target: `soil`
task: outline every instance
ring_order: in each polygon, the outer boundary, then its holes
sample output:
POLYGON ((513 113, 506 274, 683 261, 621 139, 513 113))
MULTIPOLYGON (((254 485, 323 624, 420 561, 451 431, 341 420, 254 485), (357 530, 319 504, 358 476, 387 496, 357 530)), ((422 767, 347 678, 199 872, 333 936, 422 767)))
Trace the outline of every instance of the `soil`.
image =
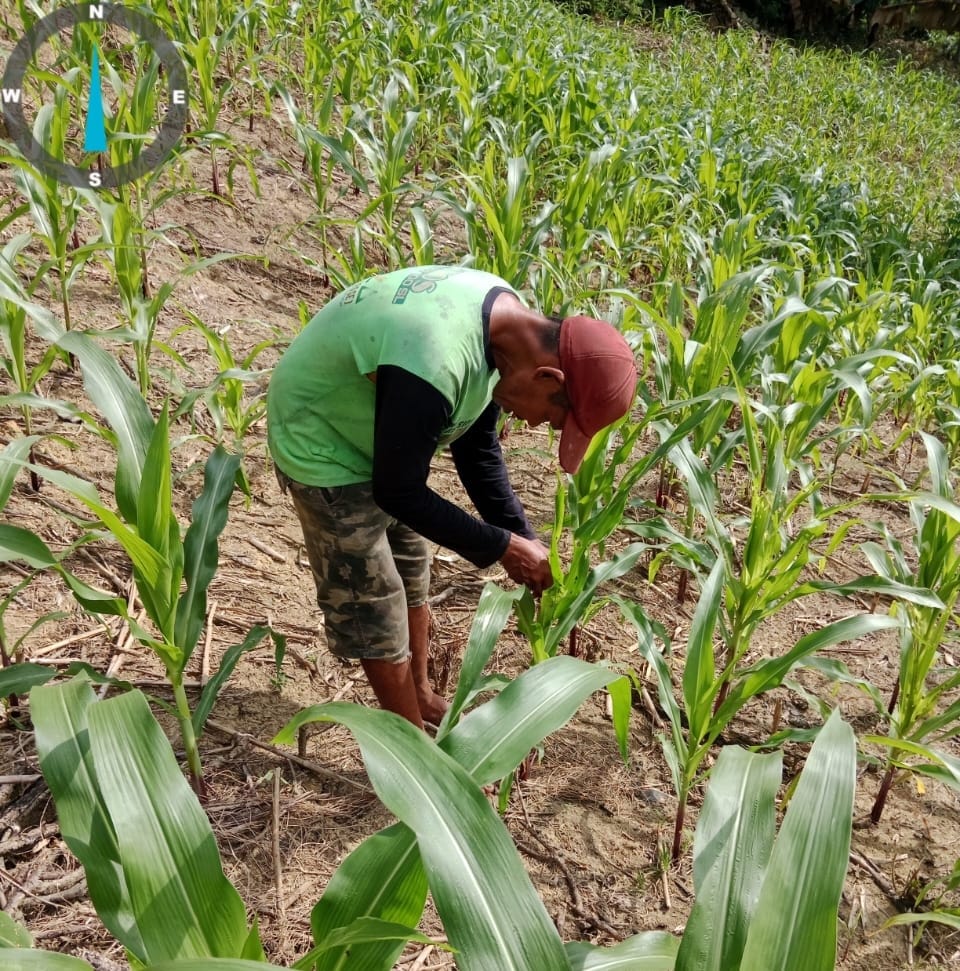
MULTIPOLYGON (((310 949, 309 912, 348 850, 393 820, 369 789, 360 753, 348 731, 338 727, 311 735, 300 760, 265 746, 286 721, 305 706, 334 698, 371 704, 371 694, 358 669, 343 666, 328 655, 296 519, 268 464, 262 422, 244 440, 251 498, 235 497, 221 547, 220 567, 211 587, 209 633, 189 672, 195 681, 256 623, 269 622, 289 639, 286 658, 278 676, 268 645, 246 656, 222 694, 201 745, 210 791, 206 804, 228 875, 259 922, 269 959, 288 964, 310 949), (273 773, 282 773, 278 801, 274 800, 273 773)), ((630 762, 620 761, 602 696, 595 696, 554 736, 513 797, 504 819, 563 938, 612 943, 644 929, 682 930, 694 896, 688 844, 681 865, 664 871, 659 863, 670 840, 676 802, 656 735, 662 727, 655 707, 638 704, 632 721, 630 762)), ((156 226, 171 226, 151 249, 149 263, 153 288, 197 254, 232 252, 239 255, 181 280, 163 314, 158 336, 177 350, 193 373, 157 354, 152 404, 208 382, 215 370, 197 335, 177 330, 189 309, 214 329, 226 329, 238 358, 263 340, 295 334, 301 305, 312 314, 332 293, 323 271, 325 255, 309 225, 315 208, 300 182, 300 156, 279 112, 248 133, 240 125, 229 135, 247 145, 260 182, 257 194, 240 166, 229 199, 198 191, 172 197, 154 217, 156 226)), ((880 781, 876 770, 863 761, 859 775, 853 848, 842 901, 838 967, 848 971, 960 967, 960 934, 931 926, 914 947, 909 930, 881 926, 924 883, 949 874, 960 854, 958 794, 936 783, 907 778, 895 785, 880 825, 865 824, 880 781)), ((81 956, 106 971, 127 966, 121 948, 106 934, 87 898, 81 870, 58 836, 55 808, 41 779, 28 723, 8 716, 0 726, 0 774, 21 781, 0 781, 0 906, 31 928, 38 946, 81 956)), ((56 665, 80 658, 164 697, 162 672, 152 655, 124 645, 119 630, 82 614, 55 576, 40 576, 18 596, 5 618, 11 644, 23 634, 22 657, 56 665), (53 609, 65 616, 30 632, 34 620, 53 609)), ((497 568, 481 571, 438 548, 433 570, 434 664, 450 694, 482 583, 508 582, 497 568)), ((548 529, 553 510, 555 445, 544 431, 513 426, 505 442, 512 478, 535 526, 548 529)), ((42 443, 42 461, 62 465, 112 495, 112 458, 102 441, 82 427, 39 413, 37 431, 63 437, 42 443)), ((651 584, 639 569, 618 584, 671 632, 674 648, 670 662, 679 678, 696 590, 677 603, 678 573, 665 568, 651 584)), ((70 499, 47 484, 35 493, 24 475, 14 488, 5 516, 62 550, 77 534, 65 511, 77 511, 70 499)), ((862 605, 809 597, 764 626, 751 650, 758 654, 782 651, 801 634, 862 605)), ((777 709, 783 725, 817 725, 819 717, 798 695, 783 691, 752 704, 731 728, 726 741, 753 744, 767 738, 777 709)), ((119 326, 120 308, 107 270, 91 262, 71 294, 77 326, 105 329, 119 326)), ((196 438, 181 420, 174 457, 182 523, 198 490, 212 424, 198 406, 196 438)), ((585 654, 640 669, 634 637, 615 611, 605 607, 579 637, 585 654)), ((895 639, 877 636, 829 652, 872 681, 888 698, 897 676, 895 639)), ((129 594, 128 563, 117 548, 102 542, 70 557, 69 567, 93 584, 129 594)), ((861 734, 879 726, 872 704, 859 693, 809 677, 806 685, 840 708, 861 734)), ((530 652, 511 624, 499 642, 491 669, 514 675, 527 665, 530 652)), ((412 971, 455 967, 449 955, 430 946, 410 945, 397 966, 412 971)), ((83 401, 80 375, 59 364, 42 384, 45 395, 83 401)), ((435 489, 464 504, 450 460, 439 455, 431 478, 435 489)), ((837 579, 866 569, 851 536, 830 564, 837 579)), ((862 487, 866 465, 845 457, 833 487, 855 493, 862 487)), ((883 444, 863 460, 922 467, 922 448, 889 453, 883 444)), ((723 480, 724 502, 730 513, 743 513, 744 484, 734 472, 723 480)), ((439 258, 458 262, 465 251, 454 227, 438 243, 439 258)), ((208 185, 210 156, 192 153, 192 177, 208 185)), ((786 746, 785 782, 800 769, 805 751, 786 746)), ((10 412, 0 426, 3 443, 23 433, 10 412)), ((879 512, 906 536, 907 518, 890 507, 879 512)), ((0 591, 21 579, 15 566, 0 567, 0 591)), ((422 929, 442 938, 442 927, 429 905, 422 929)), ((687 817, 690 841, 702 792, 697 791, 687 817)), ((360 209, 348 194, 336 203, 341 213, 360 209)), ((271 347, 257 361, 267 369, 278 355, 271 347)), ((10 200, 8 173, 0 172, 0 187, 10 200)), ((657 483, 648 481, 638 491, 650 499, 657 483)), ((891 426, 882 431, 889 445, 898 430, 891 426)))

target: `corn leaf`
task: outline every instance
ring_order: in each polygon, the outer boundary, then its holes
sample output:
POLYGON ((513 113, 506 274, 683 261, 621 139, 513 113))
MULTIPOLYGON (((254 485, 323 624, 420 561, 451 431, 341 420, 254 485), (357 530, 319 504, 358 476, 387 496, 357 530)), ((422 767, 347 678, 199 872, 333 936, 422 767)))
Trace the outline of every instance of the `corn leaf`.
POLYGON ((614 946, 600 947, 584 942, 569 942, 564 946, 573 971, 673 971, 680 941, 670 933, 652 931, 636 935, 614 946))
POLYGON ((960 760, 956 757, 916 741, 885 736, 864 735, 862 741, 889 747, 895 751, 903 751, 927 760, 928 764, 909 764, 911 771, 930 776, 956 789, 960 789, 960 760))
POLYGON ((203 490, 193 505, 191 524, 184 539, 183 550, 186 587, 177 607, 174 641, 184 653, 181 672, 188 661, 198 641, 205 620, 208 587, 217 569, 219 560, 218 539, 227 522, 229 504, 241 458, 218 446, 206 462, 203 490))
POLYGON ((243 642, 233 645, 225 652, 215 675, 204 685, 200 699, 194 711, 191 719, 196 737, 201 735, 206 721, 215 703, 220 691, 229 678, 243 654, 255 648, 271 630, 266 626, 256 625, 248 634, 243 642))
POLYGON ((138 587, 150 614, 166 641, 173 642, 175 612, 182 574, 183 552, 180 539, 179 526, 173 511, 168 411, 165 405, 155 425, 141 472, 141 488, 137 504, 136 530, 142 540, 156 552, 161 566, 158 578, 146 588, 140 576, 137 577, 138 587))
POLYGON ((943 609, 944 605, 941 599, 931 590, 907 584, 875 575, 859 577, 853 580, 837 584, 812 580, 797 586, 791 600, 814 591, 821 591, 843 595, 854 593, 867 593, 887 597, 937 609, 943 609))
MULTIPOLYGON (((324 944, 332 932, 364 917, 374 917, 415 927, 422 915, 427 895, 427 883, 420 857, 415 834, 404 824, 398 823, 368 838, 349 854, 337 869, 311 913, 311 926, 315 943, 319 946, 324 944)), ((350 971, 390 971, 404 947, 405 940, 340 946, 324 951, 317 960, 316 971, 335 971, 346 966, 346 955, 348 950, 350 971)))
POLYGON ((95 487, 85 480, 61 471, 31 465, 42 477, 68 492, 88 507, 121 545, 129 556, 134 567, 140 573, 143 580, 148 587, 157 583, 163 574, 164 564, 158 553, 147 543, 114 512, 103 505, 95 487))
POLYGON ((247 935, 244 907, 239 895, 223 874, 216 842, 207 817, 178 767, 171 748, 140 692, 133 691, 94 705, 89 711, 90 747, 100 788, 117 836, 120 860, 143 937, 143 959, 149 962, 195 957, 231 957, 241 954, 247 935))
POLYGON ((34 568, 42 569, 55 566, 57 561, 45 543, 34 533, 21 527, 0 523, 0 563, 19 560, 34 568))
POLYGON ((40 440, 40 436, 28 436, 15 439, 5 446, 0 453, 0 511, 5 507, 9 499, 15 479, 23 463, 27 461, 32 446, 40 440))
POLYGON ((43 665, 27 662, 22 662, 0 668, 0 698, 13 694, 27 694, 32 688, 46 683, 54 678, 57 674, 57 669, 43 665))
POLYGON ((86 681, 78 679, 62 685, 35 687, 29 695, 41 770, 55 800, 61 832, 70 849, 84 867, 91 900, 105 926, 121 944, 137 956, 145 956, 144 945, 137 924, 126 876, 121 865, 117 838, 98 780, 90 748, 88 713, 95 700, 94 692, 86 681))
POLYGON ((895 915, 884 922, 883 927, 887 928, 892 926, 913 924, 920 923, 924 924, 931 922, 940 923, 960 931, 960 913, 942 910, 934 910, 927 912, 909 912, 895 915))
POLYGON ((68 332, 61 335, 57 343, 79 360, 87 393, 106 420, 116 438, 118 453, 115 487, 117 506, 128 523, 136 523, 142 471, 154 427, 154 421, 144 398, 123 371, 116 359, 90 337, 77 332, 68 332))
POLYGON ((298 714, 277 737, 277 741, 291 741, 298 726, 311 721, 335 721, 346 725, 358 739, 370 780, 383 803, 416 833, 430 889, 461 971, 527 971, 544 968, 559 971, 570 968, 560 938, 529 878, 507 831, 471 776, 422 732, 394 714, 343 703, 327 703, 298 714))
POLYGON ((628 677, 623 677, 608 683, 607 688, 611 701, 614 730, 621 756, 626 764, 629 756, 629 726, 632 709, 632 688, 628 677))
POLYGON ((32 950, 21 948, 0 948, 0 966, 5 971, 93 971, 92 966, 82 959, 45 950, 32 950))
POLYGON ((714 728, 718 733, 740 709, 749 698, 778 686, 793 667, 809 655, 838 643, 864 636, 870 633, 899 626, 899 619, 886 615, 857 615, 839 620, 800 638, 793 647, 783 655, 764 659, 746 670, 714 717, 714 728))
POLYGON ((711 571, 703 585, 690 627, 683 677, 683 695, 691 738, 697 741, 704 737, 712 714, 713 700, 719 687, 715 677, 715 661, 713 637, 722 602, 726 565, 722 556, 718 556, 711 571))
POLYGON ((491 700, 470 712, 438 745, 468 771, 480 786, 504 777, 518 766, 534 746, 567 722, 590 694, 621 678, 615 671, 561 654, 546 660, 522 673, 491 700))
POLYGON ((58 571, 82 607, 96 614, 124 615, 126 611, 124 600, 92 587, 85 583, 63 567, 46 545, 36 534, 17 526, 0 523, 0 562, 20 560, 37 569, 54 569, 58 571))
POLYGON ((0 527, 0 563, 19 560, 36 569, 54 569, 59 573, 81 606, 95 614, 124 615, 126 611, 125 600, 89 586, 63 567, 40 537, 26 529, 3 523, 0 527))
POLYGON ((833 971, 836 960, 837 914, 849 857, 856 770, 856 744, 852 730, 835 710, 813 745, 774 846, 746 942, 741 967, 745 969, 762 968, 766 971, 833 971))
POLYGON ((483 588, 471 628, 455 695, 436 735, 440 740, 457 720, 467 704, 477 684, 483 676, 483 670, 509 617, 513 606, 525 592, 525 587, 508 593, 493 583, 487 583, 483 588))
POLYGON ((725 971, 739 967, 750 923, 774 841, 775 829, 775 799, 781 776, 781 754, 758 755, 733 746, 721 750, 711 777, 703 807, 697 823, 694 846, 694 870, 695 900, 678 953, 677 971, 725 971))
POLYGON ((0 911, 0 949, 13 948, 31 948, 33 943, 31 934, 25 927, 15 921, 4 911, 0 911))
POLYGON ((237 958, 194 958, 160 962, 149 965, 144 971, 284 971, 283 967, 270 963, 237 958))

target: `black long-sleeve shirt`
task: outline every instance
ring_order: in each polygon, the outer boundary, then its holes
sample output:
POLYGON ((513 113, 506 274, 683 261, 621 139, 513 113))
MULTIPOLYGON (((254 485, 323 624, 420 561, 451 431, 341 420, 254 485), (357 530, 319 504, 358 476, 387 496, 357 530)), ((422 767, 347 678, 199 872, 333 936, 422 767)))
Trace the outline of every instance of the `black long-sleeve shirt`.
POLYGON ((376 400, 372 483, 374 499, 380 508, 431 541, 454 551, 479 567, 488 566, 503 556, 512 532, 532 539, 536 537, 510 484, 497 432, 498 407, 493 401, 470 428, 449 446, 460 481, 483 519, 477 519, 427 486, 431 460, 437 449, 442 430, 449 424, 452 410, 445 397, 425 380, 397 366, 380 366, 376 373, 376 400))

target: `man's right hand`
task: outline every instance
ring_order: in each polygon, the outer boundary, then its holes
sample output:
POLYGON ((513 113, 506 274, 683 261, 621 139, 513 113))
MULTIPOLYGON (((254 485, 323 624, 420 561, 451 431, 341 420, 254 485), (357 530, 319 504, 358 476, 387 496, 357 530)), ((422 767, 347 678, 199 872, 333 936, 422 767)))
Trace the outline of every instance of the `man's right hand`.
POLYGON ((549 550, 539 541, 525 538, 517 534, 511 534, 507 548, 500 560, 511 579, 520 584, 525 584, 531 591, 534 596, 538 596, 554 583, 549 561, 549 550))

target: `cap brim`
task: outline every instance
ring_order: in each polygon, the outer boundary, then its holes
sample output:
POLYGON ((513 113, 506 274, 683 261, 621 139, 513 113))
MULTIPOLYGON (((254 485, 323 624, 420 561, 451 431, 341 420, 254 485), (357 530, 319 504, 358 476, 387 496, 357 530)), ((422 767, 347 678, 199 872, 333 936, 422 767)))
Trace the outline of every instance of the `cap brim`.
POLYGON ((562 430, 559 451, 559 462, 564 471, 571 474, 575 474, 580 466, 593 437, 585 435, 576 422, 571 411, 567 416, 562 430))

